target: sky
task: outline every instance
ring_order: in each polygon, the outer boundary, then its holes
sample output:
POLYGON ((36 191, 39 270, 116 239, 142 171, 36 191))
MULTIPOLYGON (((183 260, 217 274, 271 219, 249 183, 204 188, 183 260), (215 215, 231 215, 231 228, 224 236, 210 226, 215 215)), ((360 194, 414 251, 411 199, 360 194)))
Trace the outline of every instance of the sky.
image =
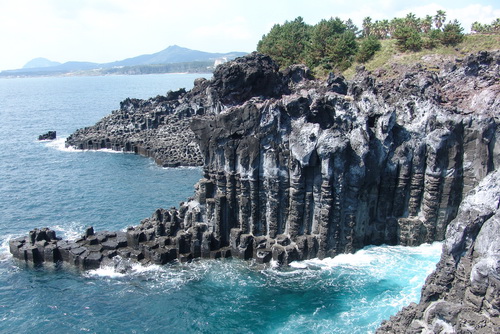
POLYGON ((85 61, 103 63, 160 51, 171 45, 175 45, 208 52, 254 51, 259 40, 274 24, 292 20, 301 15, 306 23, 315 24, 321 20, 336 17, 346 20, 351 18, 360 29, 363 18, 369 16, 374 20, 391 19, 395 17, 404 17, 410 11, 418 16, 433 15, 440 9, 446 11, 448 20, 458 19, 467 33, 474 21, 488 24, 500 16, 500 0, 417 0, 411 1, 397 0, 246 0, 33 0, 0 0, 0 70, 21 68, 33 58, 42 57, 58 62, 75 61, 85 61))

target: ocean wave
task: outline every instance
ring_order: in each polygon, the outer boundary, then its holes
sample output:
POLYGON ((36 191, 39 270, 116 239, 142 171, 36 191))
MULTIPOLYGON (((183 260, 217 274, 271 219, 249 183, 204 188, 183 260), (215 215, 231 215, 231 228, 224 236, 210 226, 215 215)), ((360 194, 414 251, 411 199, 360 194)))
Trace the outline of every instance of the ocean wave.
POLYGON ((10 253, 9 245, 9 241, 15 236, 9 234, 7 235, 5 235, 4 239, 1 239, 0 242, 0 262, 4 262, 10 260, 12 257, 10 253))
POLYGON ((85 227, 82 223, 76 222, 70 222, 63 225, 59 224, 52 227, 53 230, 56 231, 57 236, 62 238, 66 240, 74 240, 79 238, 84 234, 86 226, 85 227))
POLYGON ((430 257, 428 256, 440 257, 442 246, 442 242, 435 242, 431 244, 424 244, 414 247, 381 245, 383 246, 368 246, 352 254, 340 254, 332 258, 326 258, 321 260, 317 258, 298 262, 292 262, 291 267, 300 269, 312 268, 320 268, 324 270, 330 270, 336 267, 364 268, 376 265, 382 266, 391 264, 396 265, 403 257, 412 256, 430 257))
POLYGON ((162 169, 169 170, 202 170, 202 167, 200 166, 179 166, 177 167, 161 167, 162 169))
POLYGON ((71 152, 77 152, 81 150, 78 150, 73 147, 67 147, 65 146, 66 138, 62 137, 60 137, 53 140, 45 140, 39 141, 42 143, 47 147, 58 150, 58 151, 71 152))

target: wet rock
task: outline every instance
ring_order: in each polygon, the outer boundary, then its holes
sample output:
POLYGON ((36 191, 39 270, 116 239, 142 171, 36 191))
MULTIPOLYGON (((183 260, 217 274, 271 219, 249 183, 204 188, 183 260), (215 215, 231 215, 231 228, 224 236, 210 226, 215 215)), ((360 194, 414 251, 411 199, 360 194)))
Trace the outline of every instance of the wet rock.
POLYGON ((48 131, 47 133, 40 135, 39 134, 38 140, 55 140, 57 135, 56 131, 48 131))

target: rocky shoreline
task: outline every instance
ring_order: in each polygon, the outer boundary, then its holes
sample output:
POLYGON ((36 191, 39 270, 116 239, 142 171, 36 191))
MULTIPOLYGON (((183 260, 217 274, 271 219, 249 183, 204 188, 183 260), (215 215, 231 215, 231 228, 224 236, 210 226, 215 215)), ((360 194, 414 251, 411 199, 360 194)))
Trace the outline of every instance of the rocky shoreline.
MULTIPOLYGON (((185 261, 200 257, 213 258, 234 256, 264 263, 273 260, 283 264, 298 260, 327 257, 354 251, 371 244, 417 245, 446 238, 443 257, 434 276, 439 282, 428 281, 423 290, 422 306, 412 306, 403 314, 383 325, 385 331, 406 332, 404 324, 412 323, 414 331, 436 329, 465 328, 461 317, 447 317, 435 312, 431 322, 424 324, 418 318, 429 304, 450 295, 459 303, 464 303, 464 294, 451 294, 452 268, 463 261, 482 263, 498 256, 498 249, 473 253, 479 227, 470 228, 477 235, 470 238, 461 226, 470 220, 468 192, 482 193, 485 186, 479 183, 500 165, 500 83, 500 52, 480 52, 445 66, 438 71, 416 64, 401 77, 385 78, 379 73, 369 73, 360 68, 355 78, 349 82, 332 74, 326 81, 314 80, 305 66, 292 66, 281 73, 271 58, 254 53, 217 67, 211 80, 199 79, 191 91, 182 90, 144 101, 128 99, 122 103, 120 109, 91 127, 77 131, 66 143, 81 149, 107 148, 138 153, 152 158, 164 166, 203 165, 204 175, 196 186, 195 196, 176 209, 159 209, 150 217, 125 232, 94 232, 90 227, 83 237, 73 242, 58 240, 51 230, 33 230, 28 237, 10 240, 11 253, 18 259, 36 263, 64 261, 85 268, 92 268, 120 257, 143 263, 166 263, 174 260, 185 261), (473 257, 460 255, 451 243, 460 238, 460 249, 473 257), (428 289, 438 289, 427 300, 428 289)), ((496 328, 499 309, 498 260, 492 270, 460 271, 462 283, 472 275, 481 276, 478 289, 471 285, 469 299, 486 307, 491 316, 487 328, 496 328)), ((492 228, 491 242, 498 244, 499 232, 492 228)), ((492 203, 500 202, 497 192, 490 189, 492 203)), ((480 328, 480 322, 473 320, 471 328, 480 328)), ((477 313, 486 310, 480 307, 470 311, 477 313)))
POLYGON ((469 193, 462 203, 457 217, 451 222, 448 228, 441 258, 436 269, 427 279, 422 291, 419 304, 411 303, 388 321, 383 322, 377 333, 500 333, 500 327, 500 250, 500 170, 489 174, 474 190, 469 193))
MULTIPOLYGON (((120 103, 120 109, 105 117, 93 126, 80 129, 68 137, 65 145, 84 150, 111 149, 116 151, 131 152, 154 159, 160 165, 166 167, 189 166, 201 166, 203 161, 197 144, 194 139, 194 135, 189 126, 191 117, 197 114, 198 110, 179 107, 184 98, 189 99, 184 88, 175 92, 169 91, 166 96, 160 96, 146 100, 132 99, 128 98, 120 103)), ((204 79, 198 79, 197 83, 203 82, 204 79)))

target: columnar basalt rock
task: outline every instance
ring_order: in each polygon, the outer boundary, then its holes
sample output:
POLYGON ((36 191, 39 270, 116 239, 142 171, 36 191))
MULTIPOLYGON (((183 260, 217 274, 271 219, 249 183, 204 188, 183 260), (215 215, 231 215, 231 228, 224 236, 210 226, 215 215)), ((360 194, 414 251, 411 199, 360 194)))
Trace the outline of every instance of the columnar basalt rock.
POLYGON ((477 187, 470 191, 460 207, 458 214, 448 227, 442 255, 436 269, 427 279, 422 291, 419 304, 413 303, 382 324, 377 333, 500 333, 500 327, 500 192, 500 172, 497 170, 486 177, 477 187))
POLYGON ((351 83, 332 73, 326 81, 314 80, 306 67, 294 65, 281 73, 271 58, 254 53, 217 67, 211 80, 197 79, 191 91, 180 90, 148 100, 127 99, 121 103, 121 108, 92 127, 79 130, 67 140, 67 144, 86 149, 108 148, 134 152, 152 157, 162 165, 203 165, 204 177, 198 184, 195 196, 176 210, 158 212, 127 232, 129 246, 138 251, 142 242, 163 238, 159 244, 175 248, 182 259, 223 253, 244 258, 256 258, 263 262, 273 259, 282 263, 315 257, 321 258, 354 251, 368 244, 392 244, 413 245, 444 239, 447 225, 456 215, 463 196, 500 164, 499 131, 499 52, 483 52, 446 67, 439 74, 417 65, 401 77, 377 80, 361 68, 351 83))
POLYGON ((188 166, 198 166, 202 163, 198 146, 193 139, 193 135, 189 127, 190 118, 197 112, 196 106, 183 108, 178 108, 179 102, 186 94, 184 89, 174 92, 168 92, 166 96, 159 96, 148 100, 126 99, 120 103, 120 109, 105 117, 94 126, 81 129, 72 134, 66 141, 66 146, 71 146, 80 149, 88 150, 109 149, 117 151, 131 152, 152 158, 160 165, 167 167, 183 165, 188 166))
POLYGON ((465 59, 463 67, 454 67, 440 75, 422 70, 408 74, 402 79, 377 84, 367 73, 362 72, 348 85, 340 78, 331 77, 325 82, 310 80, 304 75, 300 81, 284 74, 282 80, 289 83, 290 92, 283 91, 280 99, 254 97, 242 103, 230 106, 218 114, 195 118, 190 125, 198 139, 204 159, 204 178, 195 198, 197 211, 204 212, 216 238, 222 246, 231 245, 237 254, 252 247, 283 255, 284 261, 351 252, 369 244, 394 244, 413 245, 444 239, 447 224, 455 217, 464 194, 498 166, 498 99, 499 85, 493 78, 499 74, 499 53, 481 54, 465 59), (486 97, 481 109, 476 109, 477 94, 486 97), (479 62, 482 69, 471 76, 469 68, 479 62), (453 94, 460 96, 470 95, 465 99, 453 99, 453 94), (287 239, 287 245, 280 245, 283 234, 287 239), (473 89, 454 88, 459 84, 473 89), (273 251, 285 247, 283 252, 273 251))

